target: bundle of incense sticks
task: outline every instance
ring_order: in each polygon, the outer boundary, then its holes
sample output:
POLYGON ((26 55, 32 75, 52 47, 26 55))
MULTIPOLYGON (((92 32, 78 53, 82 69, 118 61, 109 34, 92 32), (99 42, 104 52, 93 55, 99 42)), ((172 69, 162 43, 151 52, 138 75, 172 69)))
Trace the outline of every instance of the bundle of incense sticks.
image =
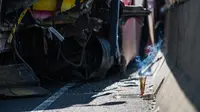
POLYGON ((142 97, 144 95, 146 82, 147 76, 141 76, 139 77, 140 85, 140 96, 142 97))

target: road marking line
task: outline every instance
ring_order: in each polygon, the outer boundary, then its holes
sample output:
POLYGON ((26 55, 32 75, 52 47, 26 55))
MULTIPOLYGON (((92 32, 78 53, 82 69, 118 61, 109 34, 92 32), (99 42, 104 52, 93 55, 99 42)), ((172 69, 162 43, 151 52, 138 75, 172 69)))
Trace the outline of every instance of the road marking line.
POLYGON ((61 96, 68 90, 70 90, 68 89, 74 85, 76 84, 72 83, 69 83, 71 84, 68 84, 63 87, 55 93, 42 103, 34 109, 31 111, 29 112, 41 112, 45 110, 47 108, 61 96))

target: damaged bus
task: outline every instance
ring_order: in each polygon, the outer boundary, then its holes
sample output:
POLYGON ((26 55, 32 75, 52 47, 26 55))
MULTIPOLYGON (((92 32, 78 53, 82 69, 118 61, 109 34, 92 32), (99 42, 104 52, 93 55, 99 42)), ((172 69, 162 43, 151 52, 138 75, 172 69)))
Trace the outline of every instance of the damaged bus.
POLYGON ((0 64, 0 86, 5 87, 9 87, 25 85, 35 86, 39 84, 41 80, 65 80, 70 77, 81 80, 100 80, 104 78, 108 75, 108 71, 114 71, 123 74, 127 68, 137 55, 142 52, 140 49, 144 49, 145 45, 141 41, 140 37, 148 37, 151 31, 149 28, 152 24, 153 20, 149 23, 148 15, 150 15, 152 11, 147 9, 147 5, 141 6, 135 5, 135 0, 56 0, 0 0, 1 7, 0 14, 0 64))

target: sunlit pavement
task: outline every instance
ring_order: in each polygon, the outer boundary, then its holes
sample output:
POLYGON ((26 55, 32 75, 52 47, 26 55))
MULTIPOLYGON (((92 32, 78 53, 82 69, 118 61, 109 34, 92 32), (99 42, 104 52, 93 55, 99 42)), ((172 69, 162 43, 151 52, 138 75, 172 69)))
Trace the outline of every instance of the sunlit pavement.
MULTIPOLYGON (((29 98, 0 101, 0 112, 19 112, 30 111, 35 112, 39 111, 52 112, 151 112, 154 106, 153 102, 155 101, 151 100, 144 100, 138 96, 140 92, 139 89, 139 83, 138 79, 134 73, 130 80, 128 78, 124 80, 117 80, 120 78, 116 77, 111 77, 103 81, 99 82, 84 84, 80 86, 69 89, 67 87, 73 86, 72 84, 63 88, 64 87, 57 86, 59 87, 53 87, 52 92, 53 92, 50 96, 43 98, 29 98)), ((149 88, 151 85, 150 81, 152 77, 148 77, 146 88, 146 92, 148 92, 149 88)))
POLYGON ((91 84, 87 84, 79 88, 73 90, 66 93, 52 104, 51 106, 47 108, 46 112, 56 111, 75 112, 150 112, 152 108, 152 101, 142 100, 144 99, 139 98, 138 94, 140 93, 138 85, 138 80, 134 79, 134 80, 120 82, 116 82, 108 80, 104 81, 100 83, 91 84), (66 102, 70 100, 72 101, 70 102, 66 102))

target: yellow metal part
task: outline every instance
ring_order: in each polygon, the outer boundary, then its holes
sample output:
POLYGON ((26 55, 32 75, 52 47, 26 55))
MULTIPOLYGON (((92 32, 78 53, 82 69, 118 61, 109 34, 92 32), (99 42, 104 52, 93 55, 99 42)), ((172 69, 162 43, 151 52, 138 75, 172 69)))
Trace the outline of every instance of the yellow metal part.
POLYGON ((13 35, 16 31, 18 23, 19 24, 20 24, 25 15, 28 10, 30 10, 30 8, 25 9, 22 13, 21 13, 19 18, 18 19, 17 24, 15 24, 9 37, 7 42, 10 43, 11 43, 13 38, 13 35))
MULTIPOLYGON (((62 7, 61 6, 61 11, 65 11, 70 9, 74 7, 75 5, 75 1, 77 0, 63 0, 62 7)), ((86 0, 80 0, 81 3, 85 1, 86 0)))
MULTIPOLYGON (((56 9, 57 0, 39 0, 34 4, 33 5, 33 9, 36 10, 40 10, 51 11, 55 11, 56 9)), ((70 9, 74 7, 75 5, 76 0, 63 0, 62 6, 61 7, 61 11, 65 11, 70 9)), ((80 0, 80 2, 86 1, 84 0, 80 0)))
POLYGON ((55 11, 56 7, 57 0, 39 0, 33 4, 33 9, 36 10, 42 10, 51 11, 55 11))

